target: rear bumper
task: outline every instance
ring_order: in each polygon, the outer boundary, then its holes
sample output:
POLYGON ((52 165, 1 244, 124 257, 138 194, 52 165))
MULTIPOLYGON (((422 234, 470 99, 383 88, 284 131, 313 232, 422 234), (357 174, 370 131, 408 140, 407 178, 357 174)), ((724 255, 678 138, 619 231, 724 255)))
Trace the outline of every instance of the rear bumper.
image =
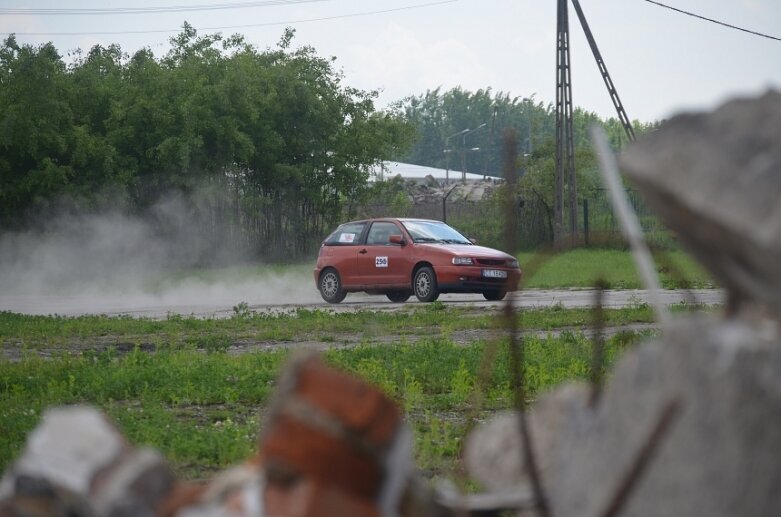
POLYGON ((489 290, 516 291, 522 275, 520 269, 497 268, 470 266, 447 266, 435 269, 439 290, 444 293, 453 292, 483 292, 489 290), (483 269, 497 269, 507 271, 507 279, 500 279, 483 276, 483 269))

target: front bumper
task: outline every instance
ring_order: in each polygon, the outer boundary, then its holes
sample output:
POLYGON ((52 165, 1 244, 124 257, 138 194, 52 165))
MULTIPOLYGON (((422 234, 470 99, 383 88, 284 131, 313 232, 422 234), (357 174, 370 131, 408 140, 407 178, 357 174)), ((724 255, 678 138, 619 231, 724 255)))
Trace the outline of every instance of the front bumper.
POLYGON ((520 269, 513 269, 501 267, 469 266, 444 266, 435 269, 439 291, 444 293, 453 292, 482 292, 489 290, 516 291, 518 287, 522 274, 520 269), (507 272, 507 278, 493 278, 483 276, 483 269, 495 269, 507 272))

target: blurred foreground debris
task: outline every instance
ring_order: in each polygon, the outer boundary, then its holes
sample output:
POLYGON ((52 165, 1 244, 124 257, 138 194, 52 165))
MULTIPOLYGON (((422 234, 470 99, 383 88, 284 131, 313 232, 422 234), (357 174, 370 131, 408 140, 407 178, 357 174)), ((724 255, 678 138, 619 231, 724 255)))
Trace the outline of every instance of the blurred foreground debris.
MULTIPOLYGON (((677 232, 681 241, 726 288, 732 305, 724 316, 694 316, 676 321, 664 335, 623 355, 595 405, 590 406, 582 385, 563 385, 540 397, 529 410, 532 434, 553 516, 781 515, 781 465, 773 451, 781 450, 781 335, 778 316, 781 303, 781 142, 777 133, 781 123, 781 93, 770 92, 757 99, 732 101, 710 114, 677 116, 630 147, 621 163, 669 227, 677 232)), ((530 481, 518 455, 521 448, 516 418, 503 414, 477 428, 467 442, 465 457, 470 472, 489 490, 500 495, 529 489, 530 481)))
MULTIPOLYGON (((586 385, 567 384, 539 397, 529 410, 528 425, 549 511, 554 516, 781 515, 781 464, 776 455, 781 449, 781 334, 778 315, 781 304, 781 144, 776 131, 781 125, 781 95, 772 91, 758 99, 732 101, 710 114, 677 116, 630 148, 622 163, 682 242, 727 289, 735 308, 722 316, 694 316, 674 322, 662 336, 625 353, 596 398, 586 385)), ((398 408, 381 391, 356 378, 327 367, 318 357, 297 357, 282 376, 259 443, 259 454, 201 486, 178 481, 157 452, 130 446, 108 420, 90 407, 51 408, 29 438, 25 451, 0 480, 0 516, 65 516, 152 515, 194 517, 217 515, 244 516, 419 516, 498 515, 506 509, 535 515, 533 495, 516 413, 503 414, 475 429, 465 445, 465 463, 485 493, 465 496, 450 488, 431 493, 416 477, 412 456, 412 438, 398 408)))
POLYGON ((628 149, 621 161, 622 168, 639 187, 652 208, 678 236, 681 242, 714 276, 727 290, 733 302, 757 302, 771 305, 777 312, 781 307, 781 160, 781 92, 770 91, 757 99, 737 99, 727 103, 712 113, 678 115, 628 149))
POLYGON ((91 407, 68 407, 47 410, 39 427, 30 435, 24 454, 6 472, 0 484, 0 516, 130 516, 157 515, 191 517, 219 515, 242 516, 350 516, 435 515, 431 496, 414 477, 411 433, 403 422, 399 409, 380 390, 356 378, 326 366, 317 356, 307 355, 294 360, 283 375, 260 441, 258 455, 216 477, 209 484, 195 485, 177 481, 156 451, 131 447, 108 420, 91 407))

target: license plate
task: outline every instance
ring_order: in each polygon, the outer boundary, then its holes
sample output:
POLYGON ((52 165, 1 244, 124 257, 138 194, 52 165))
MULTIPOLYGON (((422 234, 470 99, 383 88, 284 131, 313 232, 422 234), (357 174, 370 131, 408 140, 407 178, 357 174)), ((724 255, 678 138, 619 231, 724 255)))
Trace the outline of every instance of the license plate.
POLYGON ((495 278, 507 278, 507 272, 503 270, 489 269, 482 269, 482 277, 495 278))

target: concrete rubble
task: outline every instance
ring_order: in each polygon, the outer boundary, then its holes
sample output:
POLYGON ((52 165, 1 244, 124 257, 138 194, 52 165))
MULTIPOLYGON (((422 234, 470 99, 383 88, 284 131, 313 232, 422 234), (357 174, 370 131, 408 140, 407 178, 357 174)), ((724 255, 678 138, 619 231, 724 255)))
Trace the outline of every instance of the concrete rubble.
MULTIPOLYGON (((551 515, 561 516, 752 515, 781 515, 781 465, 775 452, 781 450, 781 334, 778 317, 781 300, 781 142, 777 133, 781 123, 781 94, 771 91, 759 98, 733 100, 712 113, 677 116, 630 147, 621 159, 622 166, 667 225, 726 289, 730 303, 725 315, 679 319, 663 336, 624 354, 596 403, 591 405, 576 385, 561 386, 539 398, 528 411, 530 432, 551 515)), ((470 473, 490 492, 502 494, 515 490, 533 497, 521 450, 517 415, 501 415, 477 428, 467 442, 465 457, 470 473)))
POLYGON ((466 201, 475 202, 490 198, 501 184, 502 180, 497 178, 478 181, 471 180, 465 183, 453 179, 447 184, 441 183, 430 176, 423 182, 407 182, 406 191, 411 201, 415 204, 431 204, 439 202, 447 195, 448 202, 466 201))
POLYGON ((184 517, 227 516, 353 516, 434 515, 431 497, 415 478, 412 456, 412 436, 395 404, 383 392, 359 379, 326 366, 318 356, 306 355, 294 360, 283 375, 259 443, 259 454, 201 486, 178 481, 157 452, 130 446, 109 421, 93 408, 79 406, 47 410, 39 427, 30 435, 25 451, 0 480, 0 516, 133 516, 154 515, 184 517))
POLYGON ((694 255, 730 293, 735 301, 755 301, 770 305, 776 310, 781 309, 781 173, 781 92, 769 91, 758 99, 734 99, 712 113, 679 115, 629 148, 620 163, 630 179, 638 185, 649 204, 694 255))
POLYGON ((774 324, 764 329, 744 320, 719 320, 713 317, 698 317, 677 322, 663 337, 641 346, 626 355, 616 367, 599 403, 587 418, 573 419, 561 447, 555 451, 555 473, 549 477, 549 491, 554 515, 603 515, 642 449, 666 405, 672 402, 679 403, 679 411, 668 432, 658 443, 658 447, 621 514, 629 516, 686 515, 732 516, 737 515, 778 515, 781 508, 781 466, 772 452, 781 450, 781 338, 774 324))
MULTIPOLYGON (((517 412, 507 411, 494 417, 483 425, 478 427, 467 437, 464 456, 465 465, 472 476, 487 491, 500 494, 514 491, 519 486, 528 486, 531 482, 521 443, 517 412)), ((581 420, 588 411, 588 402, 590 391, 587 385, 580 383, 567 383, 541 396, 535 403, 534 412, 529 414, 530 431, 538 460, 538 467, 544 480, 548 481, 553 473, 555 454, 563 445, 563 439, 572 423, 581 420)))

